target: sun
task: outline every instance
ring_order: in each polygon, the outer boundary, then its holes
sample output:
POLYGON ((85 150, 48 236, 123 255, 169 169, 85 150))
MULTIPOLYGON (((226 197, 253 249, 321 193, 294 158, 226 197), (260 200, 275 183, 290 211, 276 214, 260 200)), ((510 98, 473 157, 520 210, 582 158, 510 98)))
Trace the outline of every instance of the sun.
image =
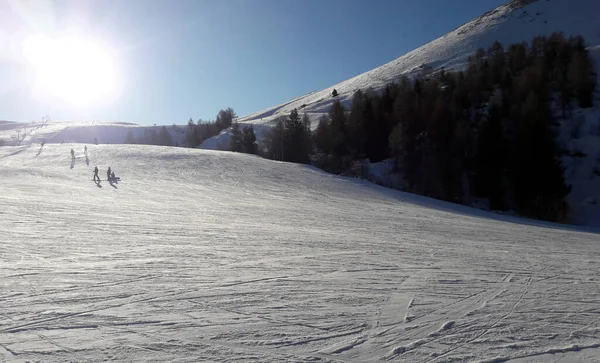
POLYGON ((116 84, 115 52, 107 45, 99 41, 77 37, 63 37, 57 38, 42 34, 36 34, 28 37, 24 42, 24 55, 36 74, 36 80, 32 91, 35 97, 49 102, 62 102, 65 106, 82 107, 97 105, 112 98, 116 84))

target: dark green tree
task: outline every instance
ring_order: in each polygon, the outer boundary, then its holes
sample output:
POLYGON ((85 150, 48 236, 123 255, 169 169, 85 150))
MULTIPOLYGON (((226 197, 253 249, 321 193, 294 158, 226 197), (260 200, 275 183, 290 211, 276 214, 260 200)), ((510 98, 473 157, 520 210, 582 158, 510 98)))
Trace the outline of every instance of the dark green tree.
POLYGON ((279 117, 275 122, 275 126, 266 134, 265 141, 265 146, 267 150, 267 157, 274 160, 284 160, 284 123, 285 117, 279 117))
POLYGON ((396 125, 392 132, 389 136, 389 143, 390 150, 394 159, 394 165, 396 170, 400 171, 404 161, 405 155, 405 148, 407 143, 405 139, 404 128, 403 124, 399 123, 401 124, 396 125))
POLYGON ((520 214, 540 219, 552 221, 562 221, 568 213, 568 206, 565 200, 570 191, 570 187, 564 181, 564 170, 558 158, 558 150, 555 140, 555 136, 547 124, 550 117, 549 106, 533 89, 521 105, 514 156, 512 163, 514 168, 513 181, 515 208, 520 214))
POLYGON ((350 153, 354 158, 363 158, 365 154, 365 148, 366 138, 365 131, 366 127, 365 116, 365 106, 367 97, 360 89, 354 93, 351 107, 348 119, 348 133, 347 140, 350 153))
POLYGON ((582 51, 578 51, 573 54, 571 61, 568 67, 568 79, 571 86, 571 91, 579 103, 580 107, 585 108, 593 106, 593 94, 596 82, 595 75, 592 62, 585 49, 582 51))
POLYGON ((309 155, 310 151, 308 143, 308 137, 305 123, 300 118, 297 109, 293 109, 284 123, 284 134, 283 159, 286 161, 301 163, 309 163, 309 155))
POLYGON ((254 125, 250 125, 243 128, 242 143, 242 151, 249 154, 257 154, 257 141, 253 126, 254 125))
POLYGON ((243 137, 242 132, 240 128, 239 123, 235 122, 232 126, 231 133, 231 137, 229 147, 230 150, 236 152, 242 152, 243 150, 243 137))
POLYGON ((305 112, 302 119, 302 123, 304 127, 305 141, 305 145, 306 151, 309 155, 313 153, 313 144, 312 129, 311 125, 312 125, 310 118, 306 112, 305 112))
POLYGON ((505 157, 508 149, 502 131, 502 116, 499 106, 491 106, 488 111, 489 116, 487 121, 481 125, 477 142, 477 148, 475 190, 476 195, 481 197, 488 198, 491 210, 506 210, 505 189, 504 181, 505 177, 505 157))
POLYGON ((327 155, 332 152, 333 144, 333 139, 331 133, 330 122, 327 116, 323 115, 320 119, 317 127, 314 133, 314 142, 317 149, 321 152, 327 155))
POLYGON ((232 108, 227 108, 227 109, 219 111, 215 122, 216 125, 218 130, 220 131, 229 127, 232 125, 233 121, 237 116, 232 108))
POLYGON ((190 118, 187 124, 185 136, 185 141, 187 146, 192 148, 197 146, 199 145, 201 141, 200 140, 199 129, 192 119, 190 118))
POLYGON ((339 158, 345 156, 348 150, 347 141, 347 123, 345 110, 340 101, 337 100, 333 102, 328 115, 330 132, 332 140, 332 150, 333 155, 339 158))

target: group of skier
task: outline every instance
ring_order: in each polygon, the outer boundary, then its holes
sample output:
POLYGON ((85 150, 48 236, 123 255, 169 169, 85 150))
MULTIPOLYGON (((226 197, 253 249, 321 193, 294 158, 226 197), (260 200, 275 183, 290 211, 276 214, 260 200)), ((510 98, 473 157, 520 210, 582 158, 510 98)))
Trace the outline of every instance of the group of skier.
MULTIPOLYGON (((112 183, 116 182, 118 179, 115 175, 114 171, 113 170, 112 172, 110 167, 108 167, 107 172, 107 181, 111 182, 112 183)), ((94 169, 93 181, 99 183, 101 180, 98 175, 99 170, 97 166, 94 169)))
MULTIPOLYGON (((107 179, 110 183, 114 183, 121 179, 116 177, 114 171, 112 171, 110 167, 108 167, 107 172, 107 179)), ((93 171, 93 181, 99 184, 101 180, 98 174, 99 170, 97 166, 96 166, 93 171)), ((71 153, 72 162, 76 161, 75 160, 75 153, 74 149, 71 149, 70 153, 71 153)), ((88 154, 87 146, 88 145, 84 146, 84 152, 87 160, 88 154)))

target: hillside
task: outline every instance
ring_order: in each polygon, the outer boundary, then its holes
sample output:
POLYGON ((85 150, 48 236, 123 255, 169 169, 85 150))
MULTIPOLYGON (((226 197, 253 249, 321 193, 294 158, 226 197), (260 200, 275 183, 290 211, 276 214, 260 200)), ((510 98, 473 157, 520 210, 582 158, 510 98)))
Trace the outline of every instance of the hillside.
POLYGON ((0 322, 0 362, 202 361, 327 362, 407 361, 414 362, 490 361, 546 361, 591 362, 600 357, 597 315, 598 234, 590 231, 498 215, 390 190, 357 180, 334 176, 307 166, 271 161, 243 154, 190 149, 132 145, 89 145, 89 166, 85 161, 80 144, 47 144, 43 147, 0 147, 0 259, 2 284, 0 322), (91 180, 94 165, 104 171, 108 165, 123 179, 113 186, 104 180, 98 188, 91 180), (69 149, 77 150, 75 163, 71 166, 69 149))
MULTIPOLYGON (((595 61, 596 73, 600 74, 600 3, 593 1, 570 2, 562 0, 549 1, 513 1, 485 14, 438 39, 385 65, 321 91, 300 97, 270 109, 243 118, 247 122, 263 128, 272 124, 276 118, 287 115, 295 107, 311 116, 314 128, 319 117, 328 111, 332 103, 336 99, 349 106, 353 93, 359 89, 380 89, 388 83, 396 80, 402 75, 421 76, 442 70, 459 70, 465 67, 467 60, 478 48, 488 48, 496 39, 505 45, 529 40, 538 35, 547 35, 558 30, 568 35, 579 34, 586 38, 591 58, 595 61), (336 98, 330 94, 334 88, 340 93, 336 98)), ((565 120, 560 120, 557 140, 564 155, 561 160, 567 170, 564 175, 567 184, 572 186, 572 191, 567 198, 570 208, 569 221, 576 224, 600 225, 600 107, 600 92, 596 91, 595 108, 575 109, 572 116, 565 120)), ((394 181, 399 176, 388 172, 391 168, 385 164, 369 166, 372 181, 401 188, 403 184, 394 181)), ((225 143, 229 137, 228 133, 224 133, 205 142, 201 147, 212 148, 214 144, 225 143)), ((486 207, 487 201, 471 200, 464 203, 486 207)), ((474 190, 466 190, 467 195, 474 190)))
POLYGON ((242 117, 239 121, 268 122, 278 115, 285 115, 295 108, 311 113, 326 113, 332 101, 331 93, 334 88, 339 92, 338 98, 350 102, 353 93, 359 89, 380 89, 388 83, 398 79, 400 75, 420 75, 437 70, 443 67, 447 70, 459 69, 465 65, 468 57, 481 47, 488 48, 496 40, 505 45, 529 40, 538 35, 548 35, 556 31, 561 31, 567 35, 581 35, 588 41, 590 46, 600 45, 600 2, 593 0, 548 0, 518 1, 513 0, 465 24, 443 36, 386 64, 322 90, 298 97, 276 106, 242 117))

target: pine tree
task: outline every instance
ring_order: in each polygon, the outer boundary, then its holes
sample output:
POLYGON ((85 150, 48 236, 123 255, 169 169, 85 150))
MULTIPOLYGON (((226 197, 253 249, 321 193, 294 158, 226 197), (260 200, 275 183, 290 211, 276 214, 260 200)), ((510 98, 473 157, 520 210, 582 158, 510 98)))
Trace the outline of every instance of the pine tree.
POLYGON ((267 155, 270 159, 277 160, 284 160, 284 117, 281 117, 276 120, 275 126, 266 134, 265 140, 265 144, 267 151, 267 155))
POLYGON ((243 139, 242 132, 238 123, 236 121, 232 126, 231 136, 229 148, 231 151, 238 152, 242 152, 243 148, 243 139))
POLYGON ((335 100, 332 105, 329 112, 329 124, 332 141, 332 152, 334 156, 341 158, 346 154, 347 150, 347 124, 345 110, 339 100, 335 100))
POLYGON ((506 210, 507 207, 505 199, 505 187, 503 183, 505 176, 505 156, 507 152, 507 145, 502 133, 501 116, 501 111, 498 106, 491 106, 488 111, 489 117, 488 121, 482 124, 477 145, 476 174, 476 180, 475 191, 478 196, 488 198, 491 210, 506 210))
POLYGON ((571 86, 572 94, 574 94, 579 103, 580 107, 585 108, 593 106, 593 94, 595 87, 596 80, 595 79, 596 76, 593 72, 593 65, 586 50, 575 52, 568 67, 568 79, 571 86))
POLYGON ((360 89, 354 93, 350 113, 348 119, 348 143, 350 151, 354 158, 362 158, 365 154, 365 143, 366 139, 365 134, 365 108, 366 96, 360 89))
POLYGON ((390 150, 394 159, 394 165, 396 170, 400 170, 404 160, 405 153, 405 149, 406 142, 404 132, 404 128, 402 124, 397 124, 389 136, 389 144, 390 150))
POLYGON ((303 115, 302 119, 302 123, 305 129, 305 131, 309 136, 312 134, 311 127, 311 122, 310 118, 306 112, 303 115))
POLYGON ((307 144, 308 140, 305 123, 300 118, 297 109, 293 109, 284 123, 284 160, 287 161, 302 163, 308 163, 309 159, 309 153, 310 151, 307 144))
POLYGON ((522 43, 512 44, 508 47, 507 57, 508 65, 508 71, 514 76, 520 73, 527 65, 527 60, 528 46, 526 42, 520 42, 522 43))
POLYGON ((513 180, 515 207, 520 214, 540 219, 552 221, 560 221, 564 219, 568 211, 568 206, 565 200, 570 191, 570 187, 564 182, 564 170, 558 158, 558 151, 553 133, 548 126, 550 114, 547 102, 533 91, 530 92, 521 106, 513 164, 514 165, 513 180))
POLYGON ((314 137, 315 147, 322 152, 327 155, 331 153, 332 149, 333 142, 329 122, 329 118, 325 115, 320 118, 317 128, 314 133, 314 137))
POLYGON ((302 123, 304 127, 305 141, 305 145, 306 153, 309 155, 313 153, 313 145, 312 138, 311 121, 307 113, 305 112, 302 119, 302 123))
POLYGON ((220 110, 217 115, 215 123, 218 130, 220 133, 220 131, 229 127, 232 125, 233 121, 237 116, 232 108, 228 108, 224 110, 220 110))
POLYGON ((253 125, 250 125, 243 128, 242 143, 242 151, 249 154, 256 154, 257 150, 256 135, 255 136, 253 125))
POLYGON ((197 146, 200 144, 199 129, 192 119, 190 118, 187 125, 186 129, 185 138, 186 144, 188 147, 192 147, 192 148, 197 146))
POLYGON ((488 56, 490 60, 490 65, 489 70, 490 76, 490 80, 493 84, 497 84, 501 83, 507 70, 505 66, 506 62, 505 52, 503 46, 497 40, 488 50, 488 56))

